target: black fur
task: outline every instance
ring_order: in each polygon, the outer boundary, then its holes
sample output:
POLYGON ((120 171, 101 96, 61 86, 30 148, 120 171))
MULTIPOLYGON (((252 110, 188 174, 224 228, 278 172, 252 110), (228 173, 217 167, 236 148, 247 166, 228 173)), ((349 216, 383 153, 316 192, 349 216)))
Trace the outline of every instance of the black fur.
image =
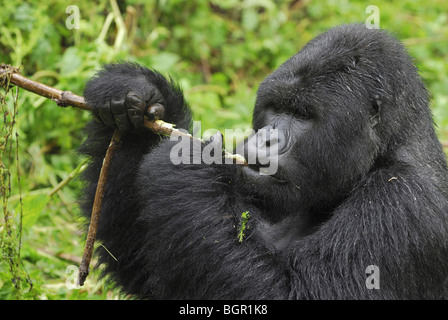
MULTIPOLYGON (((174 165, 170 160, 170 150, 175 143, 146 131, 132 132, 125 135, 112 163, 97 237, 118 261, 100 247, 99 257, 111 279, 126 292, 140 298, 177 299, 429 299, 448 298, 448 185, 446 159, 435 133, 426 91, 417 71, 402 45, 384 31, 367 29, 363 24, 335 27, 315 38, 260 85, 254 113, 254 130, 273 125, 286 132, 288 150, 281 154, 278 173, 272 179, 249 173, 259 168, 230 165, 174 165), (375 264, 380 270, 380 289, 367 289, 365 269, 375 264), (246 236, 241 243, 237 239, 241 213, 250 212, 246 236)), ((112 99, 122 99, 130 90, 143 95, 148 86, 155 86, 163 96, 166 110, 164 120, 187 130, 191 125, 191 114, 179 88, 156 72, 127 63, 108 66, 88 83, 84 96, 95 111, 112 99)), ((96 121, 88 126, 89 137, 80 151, 93 159, 84 176, 87 183, 82 208, 86 215, 90 214, 100 167, 113 130, 96 121)))

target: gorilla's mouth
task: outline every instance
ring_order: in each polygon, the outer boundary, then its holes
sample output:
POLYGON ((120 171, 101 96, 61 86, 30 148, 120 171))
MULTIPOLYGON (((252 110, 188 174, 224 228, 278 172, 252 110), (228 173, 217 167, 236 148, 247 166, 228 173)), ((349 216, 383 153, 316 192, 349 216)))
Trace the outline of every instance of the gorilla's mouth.
POLYGON ((242 167, 242 170, 243 174, 251 179, 255 179, 264 181, 267 183, 286 184, 287 182, 279 177, 277 173, 271 175, 266 173, 266 167, 252 164, 245 166, 242 167))

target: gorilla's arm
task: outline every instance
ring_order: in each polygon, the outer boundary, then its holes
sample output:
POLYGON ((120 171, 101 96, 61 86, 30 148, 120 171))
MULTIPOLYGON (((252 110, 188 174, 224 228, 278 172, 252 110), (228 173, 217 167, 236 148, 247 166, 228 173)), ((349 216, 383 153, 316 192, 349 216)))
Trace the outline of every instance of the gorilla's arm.
POLYGON ((146 287, 142 284, 141 296, 146 297, 153 295, 158 298, 175 299, 287 299, 290 291, 288 272, 277 255, 267 250, 255 231, 258 214, 257 210, 235 186, 238 168, 234 165, 173 165, 168 157, 175 142, 168 141, 160 145, 143 160, 137 181, 142 207, 141 221, 144 229, 141 253, 143 267, 140 272, 145 272, 148 278, 146 287), (251 215, 245 232, 246 236, 241 243, 237 238, 240 217, 243 211, 249 211, 251 215))
MULTIPOLYGON (((158 73, 134 64, 125 63, 108 65, 89 81, 84 92, 86 100, 93 110, 93 114, 100 119, 90 122, 86 128, 88 137, 80 149, 80 153, 90 158, 90 162, 82 177, 85 183, 80 205, 85 216, 90 217, 99 174, 107 148, 113 133, 114 127, 107 126, 101 119, 99 110, 107 111, 112 100, 119 111, 123 110, 124 97, 131 91, 143 99, 148 106, 160 101, 152 101, 153 97, 160 99, 170 108, 166 110, 164 120, 176 124, 177 128, 190 129, 191 113, 184 99, 182 92, 173 82, 166 79, 158 73), (154 86, 159 94, 154 94, 154 86)), ((112 273, 125 266, 136 267, 132 262, 134 258, 135 248, 139 247, 138 236, 128 230, 139 230, 139 224, 136 220, 139 212, 139 204, 135 182, 137 171, 143 156, 158 144, 165 138, 144 129, 137 129, 126 131, 122 138, 122 142, 113 157, 108 177, 108 181, 104 197, 97 237, 115 257, 100 249, 100 262, 107 262, 112 273), (125 244, 124 239, 130 241, 125 244)), ((125 274, 120 274, 121 279, 125 279, 131 289, 134 283, 140 279, 130 273, 126 279, 125 274)))
POLYGON ((159 73, 131 63, 106 65, 100 72, 88 82, 84 93, 87 103, 91 106, 93 114, 97 120, 90 123, 87 127, 88 139, 81 148, 80 152, 90 157, 98 165, 91 165, 86 176, 89 181, 96 182, 100 167, 114 130, 118 123, 121 131, 125 131, 119 151, 113 162, 120 168, 120 172, 125 176, 132 175, 136 170, 143 154, 145 154, 162 140, 161 136, 155 134, 147 130, 142 129, 144 110, 155 103, 162 103, 168 106, 164 116, 165 121, 175 124, 177 128, 189 129, 191 125, 191 112, 185 101, 181 90, 173 82, 168 80, 159 73), (130 92, 137 98, 142 108, 139 110, 138 121, 133 122, 134 120, 127 110, 128 96, 130 92))

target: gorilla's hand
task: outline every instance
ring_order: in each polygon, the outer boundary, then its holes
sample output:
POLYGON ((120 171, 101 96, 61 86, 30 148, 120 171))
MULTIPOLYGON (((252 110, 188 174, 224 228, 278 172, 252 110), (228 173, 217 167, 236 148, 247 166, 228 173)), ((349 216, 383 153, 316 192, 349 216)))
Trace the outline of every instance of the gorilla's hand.
POLYGON ((172 81, 166 78, 157 71, 148 69, 135 63, 107 64, 93 77, 89 80, 84 91, 84 95, 87 103, 92 109, 93 116, 102 124, 108 127, 119 130, 125 133, 137 132, 144 127, 144 117, 146 116, 151 120, 160 119, 173 124, 178 128, 190 129, 191 123, 191 112, 185 100, 181 89, 172 81))
POLYGON ((143 119, 145 115, 152 120, 162 119, 165 113, 164 100, 160 92, 155 86, 150 85, 141 92, 129 91, 125 96, 113 98, 93 108, 93 113, 96 119, 108 126, 123 132, 127 132, 142 128, 144 123, 143 119))

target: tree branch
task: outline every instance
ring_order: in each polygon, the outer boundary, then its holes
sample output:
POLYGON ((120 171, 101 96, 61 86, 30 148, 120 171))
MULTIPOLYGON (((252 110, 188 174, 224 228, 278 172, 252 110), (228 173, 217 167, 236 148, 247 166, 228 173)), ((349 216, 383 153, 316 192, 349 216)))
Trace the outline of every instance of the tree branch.
MULTIPOLYGON (((6 87, 12 84, 29 91, 52 100, 56 102, 58 106, 64 107, 69 106, 86 110, 92 110, 85 101, 84 97, 75 94, 69 91, 63 91, 32 80, 21 75, 19 69, 10 65, 2 64, 0 66, 0 86, 6 87)), ((173 125, 160 120, 153 120, 145 119, 144 124, 146 127, 155 133, 167 135, 175 134, 179 136, 187 136, 193 139, 197 139, 189 134, 176 129, 173 125)), ((246 164, 244 157, 240 155, 235 155, 225 151, 224 156, 235 160, 237 164, 247 165, 246 164)))
MULTIPOLYGON (((84 97, 75 94, 69 91, 63 91, 32 80, 21 75, 19 69, 10 65, 0 64, 0 86, 5 87, 5 88, 11 84, 15 85, 26 90, 47 98, 56 102, 57 105, 63 107, 70 106, 86 110, 92 110, 85 101, 84 97)), ((145 119, 144 125, 155 133, 159 134, 170 135, 173 133, 183 136, 187 136, 193 138, 190 134, 186 134, 176 129, 173 125, 160 120, 151 120, 145 119)))
POLYGON ((9 65, 1 64, 0 67, 0 82, 1 86, 5 87, 11 84, 15 85, 26 90, 55 101, 57 105, 62 107, 71 106, 86 110, 90 110, 90 107, 85 102, 84 98, 69 91, 63 91, 32 80, 21 75, 19 69, 9 65))
POLYGON ((82 287, 89 273, 90 269, 89 267, 92 256, 97 231, 101 208, 106 186, 110 164, 113 156, 121 140, 121 131, 115 130, 105 156, 101 170, 95 195, 89 227, 82 260, 79 268, 78 283, 82 287))

